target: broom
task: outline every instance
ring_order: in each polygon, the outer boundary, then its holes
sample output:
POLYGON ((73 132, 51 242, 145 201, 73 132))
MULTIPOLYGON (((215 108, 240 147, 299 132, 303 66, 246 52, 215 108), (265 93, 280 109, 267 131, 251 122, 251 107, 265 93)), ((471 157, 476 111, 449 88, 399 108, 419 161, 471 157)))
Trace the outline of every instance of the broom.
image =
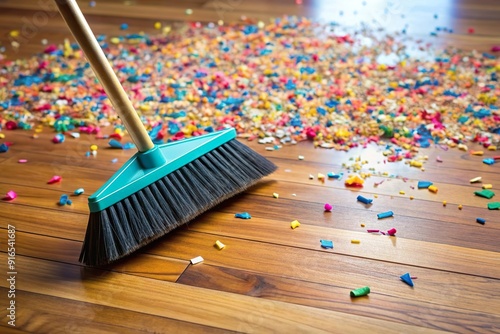
POLYGON ((86 21, 75 0, 56 0, 57 7, 69 28, 85 54, 90 64, 135 144, 138 150, 98 191, 88 198, 90 213, 88 224, 79 260, 83 265, 98 266, 108 264, 129 254, 187 222, 230 197, 243 191, 277 169, 274 164, 236 140, 236 132, 233 128, 166 144, 154 145, 86 21))

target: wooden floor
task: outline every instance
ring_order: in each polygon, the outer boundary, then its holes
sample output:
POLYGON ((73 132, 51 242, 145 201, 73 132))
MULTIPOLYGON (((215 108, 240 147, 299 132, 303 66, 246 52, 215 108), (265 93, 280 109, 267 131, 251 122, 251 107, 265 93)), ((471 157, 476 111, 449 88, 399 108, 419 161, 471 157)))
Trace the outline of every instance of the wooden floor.
MULTIPOLYGON (((13 202, 0 201, 0 332, 10 332, 7 315, 9 285, 7 263, 8 226, 15 226, 16 270, 16 330, 35 333, 199 333, 245 332, 250 333, 414 333, 419 332, 500 333, 500 211, 485 209, 489 200, 472 195, 481 185, 468 183, 476 175, 497 189, 500 184, 500 163, 489 167, 481 162, 483 158, 455 149, 444 151, 440 148, 421 149, 420 154, 428 156, 425 172, 400 162, 384 164, 380 146, 343 152, 315 149, 309 142, 270 152, 254 142, 246 143, 278 165, 279 170, 259 184, 117 264, 101 269, 87 269, 77 262, 88 219, 87 197, 101 186, 134 152, 100 149, 96 158, 84 158, 84 152, 97 141, 89 134, 57 146, 51 143, 53 132, 46 127, 38 139, 31 139, 31 131, 9 131, 5 140, 15 143, 7 153, 0 154, 0 194, 12 189, 20 196, 13 202), (365 169, 374 168, 377 175, 368 178, 362 190, 347 189, 342 181, 309 179, 309 175, 341 171, 343 164, 351 165, 357 157, 368 161, 365 169), (73 198, 74 205, 61 207, 56 204, 61 194, 70 193, 82 186, 86 194, 73 198), (440 190, 436 194, 415 188, 418 180, 434 181, 440 190), (370 296, 352 299, 349 291, 364 286, 371 287, 370 296), (398 231, 395 237, 368 234, 365 229, 387 230, 393 227, 398 231), (399 276, 407 272, 416 277, 413 289, 401 282, 399 276), (355 201, 358 194, 377 199, 368 207, 355 201), (251 220, 235 220, 234 213, 245 211, 253 215, 251 220), (320 239, 331 239, 335 246, 333 250, 320 248, 320 239), (388 210, 394 211, 394 218, 377 220, 376 214, 388 210), (54 175, 62 175, 62 183, 50 185, 45 184, 54 175), (206 261, 192 266, 189 260, 201 255, 206 261), (292 220, 300 220, 301 226, 293 231, 289 226, 292 220), (212 246, 217 239, 227 247, 220 251, 212 246), (326 201, 334 205, 331 213, 322 211, 326 201), (477 216, 487 219, 484 226, 476 223, 477 216), (28 164, 19 164, 18 159, 28 159, 28 164)), ((454 28, 456 33, 438 37, 440 42, 486 50, 499 41, 500 5, 497 1, 419 1, 417 8, 406 14, 407 19, 435 25, 434 13, 454 28), (476 27, 476 34, 466 34, 469 26, 476 27)), ((130 30, 152 30, 153 21, 184 19, 186 6, 193 9, 193 19, 207 21, 221 19, 209 1, 191 0, 180 6, 174 1, 129 1, 130 6, 123 6, 122 1, 98 1, 95 8, 83 6, 96 33, 119 33, 118 25, 124 21, 130 23, 130 30)), ((244 15, 261 19, 287 13, 321 18, 326 9, 346 6, 344 1, 306 1, 299 7, 292 1, 220 1, 229 6, 223 20, 235 20, 244 15)), ((30 1, 0 0, 0 28, 4 44, 8 43, 8 31, 19 28, 20 18, 33 16, 39 4, 30 1)), ((46 38, 53 42, 69 36, 58 16, 54 16, 15 52, 7 45, 7 57, 22 57, 41 49, 40 39, 46 38)), ((353 1, 345 15, 355 10, 363 11, 362 1, 353 1)))

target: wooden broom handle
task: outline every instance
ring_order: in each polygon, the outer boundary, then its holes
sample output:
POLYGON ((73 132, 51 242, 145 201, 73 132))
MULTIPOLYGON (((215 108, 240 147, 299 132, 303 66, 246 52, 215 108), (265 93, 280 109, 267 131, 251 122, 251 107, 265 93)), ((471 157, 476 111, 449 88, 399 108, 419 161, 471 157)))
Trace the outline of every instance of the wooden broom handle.
POLYGON ((79 44, 100 82, 103 86, 114 107, 132 138, 139 151, 144 152, 152 149, 154 145, 150 138, 139 117, 102 50, 75 0, 55 0, 58 9, 70 30, 79 44))

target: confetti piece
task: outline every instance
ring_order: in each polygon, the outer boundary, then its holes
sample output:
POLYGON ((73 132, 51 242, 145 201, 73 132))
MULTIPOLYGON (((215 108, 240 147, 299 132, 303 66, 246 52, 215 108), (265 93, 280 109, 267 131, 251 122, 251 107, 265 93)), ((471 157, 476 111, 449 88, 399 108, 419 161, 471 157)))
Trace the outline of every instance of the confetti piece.
POLYGON ((74 191, 74 195, 80 195, 84 193, 84 188, 79 188, 74 191))
POLYGON ((331 172, 327 174, 328 178, 339 179, 341 179, 343 175, 343 173, 336 174, 332 172, 331 172))
POLYGON ((438 190, 437 186, 433 185, 432 185, 428 187, 428 190, 433 193, 437 193, 438 191, 438 190))
POLYGON ((443 161, 441 157, 439 156, 436 157, 436 162, 442 163, 443 161))
POLYGON ((468 147, 464 144, 458 144, 457 148, 460 150, 464 151, 468 151, 468 147))
POLYGON ((60 176, 56 176, 58 175, 54 176, 46 183, 51 184, 53 184, 61 181, 62 179, 62 177, 60 176))
POLYGON ((410 196, 409 199, 412 200, 414 199, 414 196, 410 196))
POLYGON ((304 156, 300 155, 298 156, 298 160, 304 160, 304 156))
POLYGON ((417 187, 419 188, 417 189, 422 189, 429 188, 429 186, 433 185, 433 183, 428 181, 418 181, 417 187))
POLYGON ((490 199, 496 194, 492 191, 487 189, 484 189, 480 191, 475 191, 474 193, 475 195, 489 199, 490 199))
POLYGON ((442 203, 443 206, 446 206, 447 205, 447 201, 445 199, 442 203))
POLYGON ((468 182, 472 183, 476 183, 481 182, 482 178, 483 177, 477 177, 470 179, 470 181, 468 182))
POLYGON ((76 139, 80 138, 80 133, 74 132, 70 133, 70 135, 71 137, 76 139))
POLYGON ((373 200, 374 199, 365 198, 364 196, 360 195, 357 196, 357 201, 361 202, 365 204, 372 204, 373 200))
POLYGON ((19 159, 18 162, 19 163, 23 164, 28 162, 28 160, 26 159, 19 159))
POLYGON ((493 187, 492 184, 483 184, 482 187, 484 189, 491 189, 493 187))
POLYGON ((113 163, 115 163, 119 161, 117 160, 119 159, 115 158, 110 161, 113 163))
POLYGON ((350 296, 353 297, 359 297, 368 295, 370 292, 370 288, 367 286, 353 290, 350 291, 350 296))
POLYGON ((68 195, 64 194, 60 197, 58 204, 61 206, 63 206, 67 204, 68 199, 68 195))
POLYGON ((358 239, 352 239, 351 242, 353 244, 360 244, 360 240, 358 239))
POLYGON ((405 273, 404 275, 400 276, 400 279, 404 282, 411 287, 414 287, 414 284, 411 277, 409 273, 405 273))
POLYGON ((489 165, 493 165, 495 162, 496 161, 492 158, 485 158, 484 160, 483 158, 483 163, 489 165))
POLYGON ((489 210, 493 210, 498 209, 496 210, 500 209, 500 202, 489 202, 487 206, 489 210))
POLYGON ((322 248, 329 249, 333 249, 334 247, 333 241, 329 240, 320 240, 321 246, 322 248))
POLYGON ((480 156, 482 156, 484 153, 484 151, 471 151, 471 155, 480 156))
POLYGON ((292 229, 295 229, 299 227, 300 226, 300 222, 297 220, 295 220, 290 223, 292 224, 290 224, 292 229))
POLYGON ((423 166, 423 163, 421 161, 417 161, 414 160, 410 161, 410 166, 419 168, 423 166))
POLYGON ((247 212, 244 212, 240 213, 236 213, 235 216, 236 218, 245 219, 251 219, 251 215, 247 212))
POLYGON ((317 176, 318 180, 322 180, 322 182, 325 178, 325 175, 320 173, 319 172, 317 176))
POLYGON ((404 195, 405 195, 405 191, 401 190, 400 189, 399 194, 404 195))
POLYGON ((381 231, 377 229, 376 229, 368 229, 367 232, 370 233, 377 233, 381 231))
POLYGON ((363 223, 360 224, 361 227, 365 227, 366 225, 363 223))
POLYGON ((63 143, 65 140, 65 136, 62 134, 57 134, 53 137, 52 142, 55 143, 63 143))
POLYGON ((397 231, 395 228, 392 228, 390 229, 386 232, 389 236, 395 236, 395 235, 397 231))
POLYGON ((495 151, 497 150, 497 146, 493 145, 490 145, 486 148, 490 151, 495 151))
POLYGON ((480 224, 484 225, 486 221, 484 218, 478 218, 480 217, 476 218, 476 222, 480 224))
POLYGON ((123 149, 123 148, 122 144, 118 141, 114 139, 111 139, 108 143, 110 147, 114 148, 123 149))
POLYGON ((67 205, 72 205, 72 200, 70 199, 69 198, 66 202, 67 205))
POLYGON ((314 176, 311 174, 309 174, 309 178, 310 180, 314 179, 314 176))
POLYGON ((9 150, 9 146, 7 144, 3 143, 1 144, 0 145, 0 153, 4 153, 8 151, 9 150))
POLYGON ((98 146, 94 144, 90 146, 90 150, 93 151, 94 151, 98 150, 98 146))
POLYGON ((7 192, 5 197, 2 199, 9 201, 13 200, 17 198, 17 194, 12 190, 11 190, 7 192))
POLYGON ((460 210, 464 209, 463 208, 463 207, 460 203, 458 206, 459 211, 460 210))
POLYGON ((225 246, 221 241, 217 240, 216 241, 214 245, 218 250, 221 250, 225 248, 225 246))
POLYGON ((324 207, 324 211, 329 212, 331 212, 333 208, 334 207, 330 204, 329 203, 325 203, 324 207))
POLYGON ((390 217, 393 217, 393 211, 385 211, 387 212, 378 213, 377 215, 378 219, 382 219, 390 217))
POLYGON ((203 262, 204 260, 202 256, 198 256, 196 257, 191 259, 190 262, 193 265, 203 262))
POLYGON ((277 193, 273 193, 273 197, 277 199, 279 198, 279 194, 277 193))

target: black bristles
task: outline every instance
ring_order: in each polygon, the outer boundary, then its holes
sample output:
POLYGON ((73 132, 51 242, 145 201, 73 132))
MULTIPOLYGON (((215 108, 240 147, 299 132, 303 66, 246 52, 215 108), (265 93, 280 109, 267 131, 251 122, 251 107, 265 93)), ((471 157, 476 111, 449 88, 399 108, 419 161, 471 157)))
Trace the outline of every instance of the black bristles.
POLYGON ((277 167, 271 162, 254 151, 236 140, 232 140, 197 159, 123 200, 101 211, 90 214, 87 230, 80 256, 80 262, 90 266, 99 266, 108 264, 133 252, 143 246, 173 230, 227 199, 247 189, 263 177, 275 171, 277 167))

